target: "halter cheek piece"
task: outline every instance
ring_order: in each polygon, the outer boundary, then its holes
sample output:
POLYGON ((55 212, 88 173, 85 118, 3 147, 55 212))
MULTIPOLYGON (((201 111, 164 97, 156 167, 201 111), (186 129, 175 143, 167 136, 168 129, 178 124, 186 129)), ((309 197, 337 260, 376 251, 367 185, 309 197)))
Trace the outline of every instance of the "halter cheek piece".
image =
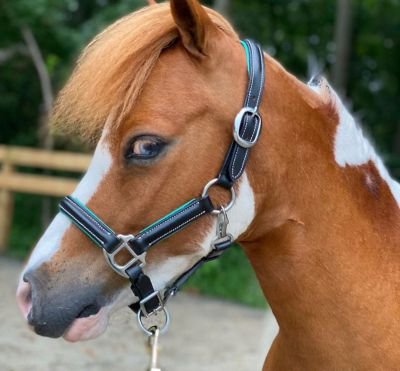
POLYGON ((232 236, 226 232, 228 221, 226 213, 233 205, 235 201, 234 183, 243 174, 248 158, 250 148, 257 142, 261 129, 261 118, 258 111, 264 84, 264 62, 262 50, 259 45, 249 40, 240 41, 245 48, 249 81, 244 106, 239 112, 234 120, 233 133, 233 138, 218 176, 210 181, 204 188, 202 195, 189 201, 144 229, 135 235, 121 235, 116 233, 98 217, 95 213, 73 196, 67 196, 60 203, 59 208, 68 218, 98 246, 102 248, 107 261, 116 272, 130 280, 133 293, 139 298, 139 302, 131 306, 132 309, 147 317, 163 309, 168 299, 175 294, 194 272, 206 262, 218 258, 233 242, 232 236), (168 287, 164 288, 163 293, 155 290, 149 277, 143 271, 146 261, 146 253, 149 248, 187 226, 201 217, 210 213, 217 214, 217 230, 216 237, 212 243, 212 251, 200 260, 168 287), (209 188, 215 185, 223 187, 231 191, 231 202, 225 207, 215 208, 208 194, 209 188), (118 263, 116 257, 124 250, 130 254, 129 260, 123 264, 118 263))

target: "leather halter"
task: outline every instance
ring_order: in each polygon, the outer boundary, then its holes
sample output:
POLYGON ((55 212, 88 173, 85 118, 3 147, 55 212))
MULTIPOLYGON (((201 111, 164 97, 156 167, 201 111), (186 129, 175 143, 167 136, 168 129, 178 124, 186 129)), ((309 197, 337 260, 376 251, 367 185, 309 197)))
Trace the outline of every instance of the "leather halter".
POLYGON ((258 112, 264 85, 264 62, 263 53, 259 45, 249 40, 240 41, 245 48, 249 81, 244 106, 236 116, 233 129, 233 138, 218 176, 206 185, 201 196, 189 201, 150 225, 135 235, 120 235, 115 232, 107 225, 90 209, 72 196, 65 197, 60 203, 59 207, 61 212, 71 219, 72 223, 88 236, 96 245, 102 248, 107 261, 116 272, 130 280, 133 293, 139 298, 139 302, 130 307, 147 317, 163 309, 167 300, 176 293, 192 274, 206 262, 218 258, 233 242, 232 236, 226 233, 227 218, 226 211, 233 205, 235 198, 233 185, 243 173, 248 159, 249 150, 257 141, 260 133, 262 122, 258 112), (212 244, 212 251, 200 260, 161 293, 155 290, 150 278, 143 272, 147 250, 158 242, 168 237, 192 223, 202 216, 210 213, 218 214, 217 237, 212 244), (208 194, 208 189, 214 185, 218 185, 231 190, 232 194, 232 199, 229 205, 225 207, 215 208, 208 194), (130 253, 131 258, 124 264, 117 263, 116 257, 123 249, 130 253))

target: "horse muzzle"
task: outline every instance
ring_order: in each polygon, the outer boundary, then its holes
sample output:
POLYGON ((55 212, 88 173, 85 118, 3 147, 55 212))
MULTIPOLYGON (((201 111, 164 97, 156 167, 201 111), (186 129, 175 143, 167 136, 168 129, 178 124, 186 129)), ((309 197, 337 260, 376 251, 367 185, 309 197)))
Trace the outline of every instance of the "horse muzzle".
POLYGON ((100 285, 92 284, 83 284, 63 282, 61 283, 57 278, 49 279, 49 276, 44 269, 38 269, 24 274, 17 290, 17 301, 22 313, 27 320, 32 329, 39 335, 55 338, 62 336, 69 330, 74 321, 78 320, 82 323, 84 319, 97 315, 100 310, 106 304, 102 294, 100 285))

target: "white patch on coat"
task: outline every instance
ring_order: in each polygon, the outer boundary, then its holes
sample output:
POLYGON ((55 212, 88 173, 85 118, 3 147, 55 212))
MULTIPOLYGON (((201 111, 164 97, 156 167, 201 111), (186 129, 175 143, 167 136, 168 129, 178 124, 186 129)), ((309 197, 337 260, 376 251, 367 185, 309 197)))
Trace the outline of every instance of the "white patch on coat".
MULTIPOLYGON (((365 164, 372 160, 381 177, 388 185, 398 205, 400 202, 400 184, 391 177, 383 162, 376 152, 372 145, 364 135, 360 126, 356 122, 336 93, 331 87, 329 87, 332 97, 335 101, 339 116, 339 122, 336 133, 335 139, 334 154, 336 162, 342 167, 349 166, 357 166, 365 164)), ((321 85, 309 85, 317 93, 321 92, 321 85)))
MULTIPOLYGON (((111 165, 112 159, 103 135, 97 146, 92 160, 87 172, 78 185, 72 195, 83 203, 87 203, 95 192, 111 165)), ((36 268, 46 261, 50 259, 60 246, 60 243, 65 232, 72 222, 62 213, 58 213, 36 245, 22 274, 27 271, 36 268)))
MULTIPOLYGON (((208 231, 204 234, 204 238, 194 253, 189 255, 170 257, 156 266, 150 266, 145 267, 145 271, 150 277, 156 290, 159 290, 164 288, 173 281, 181 274, 191 268, 197 262, 211 251, 211 243, 216 235, 216 227, 217 221, 216 215, 212 224, 208 231)), ((235 240, 246 231, 253 220, 255 215, 255 205, 254 194, 250 184, 246 172, 240 178, 236 201, 232 209, 227 212, 229 221, 227 232, 231 234, 235 240)))
POLYGON ((240 179, 239 187, 237 196, 236 201, 232 209, 227 212, 229 221, 228 230, 233 236, 235 240, 248 229, 255 216, 255 202, 254 193, 251 186, 248 178, 246 172, 244 172, 240 179))

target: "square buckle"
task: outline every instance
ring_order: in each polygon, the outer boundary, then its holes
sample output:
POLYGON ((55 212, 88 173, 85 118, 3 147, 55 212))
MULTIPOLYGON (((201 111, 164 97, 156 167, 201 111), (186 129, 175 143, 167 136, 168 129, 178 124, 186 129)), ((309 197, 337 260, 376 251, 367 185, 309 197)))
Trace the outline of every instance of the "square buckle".
POLYGON ((143 313, 146 318, 161 311, 164 307, 160 292, 157 290, 140 301, 140 309, 141 313, 143 313), (149 313, 147 311, 145 305, 148 302, 155 297, 156 297, 158 298, 159 306, 149 313))
POLYGON ((118 237, 121 241, 121 244, 111 253, 109 253, 104 250, 103 251, 107 261, 112 268, 119 274, 124 277, 129 278, 126 272, 127 269, 134 265, 138 265, 138 266, 142 267, 146 264, 145 260, 146 252, 138 256, 133 250, 129 244, 130 240, 134 239, 134 235, 118 235, 118 237), (127 250, 132 257, 125 263, 121 265, 116 262, 115 257, 123 250, 127 250))

